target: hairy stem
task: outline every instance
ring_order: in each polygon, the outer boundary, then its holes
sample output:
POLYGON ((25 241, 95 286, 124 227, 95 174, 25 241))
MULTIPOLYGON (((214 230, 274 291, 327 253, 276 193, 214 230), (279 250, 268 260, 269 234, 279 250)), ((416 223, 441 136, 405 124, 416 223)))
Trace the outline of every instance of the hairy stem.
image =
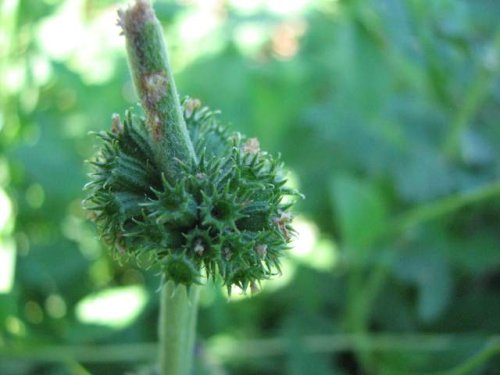
POLYGON ((197 159, 184 121, 177 91, 168 59, 166 47, 161 26, 156 16, 149 0, 137 0, 133 5, 124 11, 119 11, 119 24, 122 28, 125 36, 129 63, 136 91, 139 97, 146 116, 146 120, 152 141, 154 145, 157 161, 161 165, 167 179, 174 181, 179 172, 179 160, 185 163, 189 163, 197 159))
POLYGON ((197 306, 199 295, 199 286, 192 286, 188 291, 184 285, 176 285, 171 280, 163 284, 161 295, 160 308, 159 335, 160 339, 160 375, 187 375, 190 373, 194 348, 196 320, 197 314, 197 306))
MULTIPOLYGON (((149 0, 138 0, 125 11, 119 11, 119 24, 122 28, 126 41, 129 64, 135 87, 146 116, 146 122, 157 162, 161 167, 165 177, 173 183, 180 175, 180 162, 188 164, 196 161, 196 156, 185 124, 179 99, 168 57, 162 29, 149 0)), ((193 286, 188 291, 184 285, 176 285, 171 281, 163 282, 161 294, 159 326, 160 356, 160 375, 189 375, 193 355, 199 287, 193 286)))

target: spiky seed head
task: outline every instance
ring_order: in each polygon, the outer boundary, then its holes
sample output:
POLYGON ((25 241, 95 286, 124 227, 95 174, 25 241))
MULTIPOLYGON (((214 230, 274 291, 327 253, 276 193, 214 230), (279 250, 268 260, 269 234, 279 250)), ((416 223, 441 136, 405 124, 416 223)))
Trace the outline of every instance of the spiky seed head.
MULTIPOLYGON (((145 119, 127 112, 123 123, 118 115, 114 115, 111 130, 98 135, 104 141, 92 163, 93 169, 86 187, 87 195, 84 205, 90 212, 102 237, 115 251, 117 256, 122 258, 139 257, 145 253, 160 264, 166 279, 189 286, 202 280, 202 275, 214 279, 220 278, 228 290, 234 284, 244 290, 249 287, 255 291, 259 282, 279 272, 280 258, 290 241, 292 216, 289 211, 291 204, 282 203, 283 196, 299 194, 284 186, 283 167, 280 160, 261 150, 257 138, 246 138, 238 133, 232 134, 220 125, 216 113, 201 105, 200 100, 187 98, 183 102, 183 114, 197 155, 197 162, 190 165, 178 161, 182 174, 173 183, 154 160, 154 143, 148 131, 145 119)), ((152 77, 149 85, 161 84, 161 77, 152 77)))

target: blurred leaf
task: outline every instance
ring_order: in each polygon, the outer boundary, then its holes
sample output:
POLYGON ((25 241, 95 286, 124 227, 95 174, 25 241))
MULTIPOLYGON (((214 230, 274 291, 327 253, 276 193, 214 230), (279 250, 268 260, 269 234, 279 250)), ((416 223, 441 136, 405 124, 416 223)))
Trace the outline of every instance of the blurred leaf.
POLYGON ((423 245, 413 247, 401 253, 399 258, 395 264, 395 274, 402 279, 410 282, 417 287, 418 295, 417 310, 420 318, 425 322, 429 322, 435 319, 445 310, 449 303, 452 296, 453 287, 452 276, 446 259, 442 254, 440 250, 435 248, 431 245, 423 245))
POLYGON ((360 251, 371 245, 387 228, 387 216, 386 207, 382 199, 374 186, 348 175, 337 175, 332 179, 331 186, 331 197, 339 226, 343 242, 354 251, 360 251))

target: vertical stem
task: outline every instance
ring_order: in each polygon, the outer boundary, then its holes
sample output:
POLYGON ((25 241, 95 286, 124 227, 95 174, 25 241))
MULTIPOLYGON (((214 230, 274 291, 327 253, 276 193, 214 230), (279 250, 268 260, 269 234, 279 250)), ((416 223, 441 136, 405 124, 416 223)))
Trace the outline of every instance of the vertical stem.
MULTIPOLYGON (((162 29, 149 0, 136 0, 134 4, 124 11, 118 11, 119 18, 118 24, 122 27, 126 40, 128 59, 136 91, 139 97, 146 116, 146 121, 156 160, 161 167, 167 180, 173 183, 180 177, 180 161, 188 164, 196 161, 196 156, 185 124, 179 99, 168 57, 162 29)), ((192 286, 189 290, 183 285, 176 285, 171 281, 166 281, 162 286, 160 306, 159 331, 160 350, 159 357, 161 375, 188 375, 191 367, 194 345, 199 286, 192 286)))
POLYGON ((183 285, 175 285, 171 280, 162 285, 160 308, 159 332, 160 342, 160 351, 159 355, 160 365, 160 375, 189 375, 191 368, 194 349, 196 321, 197 315, 197 308, 200 286, 191 286, 189 290, 183 285))
POLYGON ((146 121, 158 162, 162 167, 168 180, 174 182, 180 167, 178 160, 188 163, 197 160, 184 120, 177 91, 168 59, 166 46, 162 32, 162 28, 156 16, 149 0, 137 0, 133 5, 124 11, 118 11, 119 18, 118 23, 122 28, 125 36, 129 63, 136 91, 139 97, 146 116, 146 121))

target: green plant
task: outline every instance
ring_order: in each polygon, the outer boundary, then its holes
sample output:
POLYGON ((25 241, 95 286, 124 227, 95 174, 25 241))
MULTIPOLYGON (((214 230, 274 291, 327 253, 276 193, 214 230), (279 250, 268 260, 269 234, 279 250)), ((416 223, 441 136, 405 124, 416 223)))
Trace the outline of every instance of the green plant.
POLYGON ((160 325, 160 362, 162 374, 188 374, 194 338, 198 286, 203 278, 221 280, 230 293, 233 284, 244 290, 258 288, 258 282, 280 272, 280 258, 294 233, 291 225, 292 217, 289 211, 293 201, 283 198, 297 196, 297 192, 286 187, 282 164, 279 159, 261 150, 257 139, 231 133, 219 124, 217 114, 202 106, 199 100, 187 98, 180 102, 168 61, 162 31, 149 1, 138 0, 134 5, 119 13, 119 23, 126 38, 129 62, 137 93, 140 98, 144 115, 127 112, 123 123, 118 115, 113 115, 111 131, 97 133, 104 143, 92 163, 91 181, 86 185, 87 197, 84 203, 103 238, 121 259, 148 258, 148 264, 160 265, 163 280, 160 325))

